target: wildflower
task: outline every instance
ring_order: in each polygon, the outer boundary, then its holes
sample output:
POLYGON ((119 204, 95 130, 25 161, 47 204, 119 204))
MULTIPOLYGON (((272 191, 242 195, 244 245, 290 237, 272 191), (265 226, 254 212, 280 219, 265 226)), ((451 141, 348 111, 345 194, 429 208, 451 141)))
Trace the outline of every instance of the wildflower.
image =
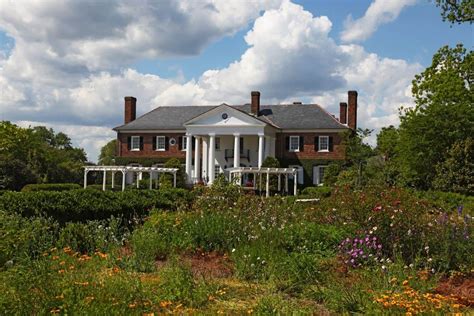
POLYGON ((66 271, 63 269, 62 269, 58 270, 59 275, 60 274, 62 274, 66 271))
POLYGON ((61 265, 65 265, 65 261, 62 261, 58 264, 61 265))
POLYGON ((383 269, 381 270, 386 270, 386 266, 384 265, 383 264, 381 268, 383 269))
POLYGON ((128 307, 132 309, 136 307, 137 305, 135 302, 128 305, 128 307))
POLYGON ((404 286, 408 285, 408 280, 404 280, 402 284, 404 286))
POLYGON ((169 306, 170 305, 172 305, 172 302, 170 301, 162 301, 159 303, 160 307, 165 308, 169 306))
POLYGON ((59 259, 59 256, 54 256, 53 255, 52 260, 56 260, 59 259))
POLYGON ((61 309, 60 311, 60 308, 54 308, 50 310, 51 315, 52 314, 56 314, 60 313, 61 309))
POLYGON ((236 249, 234 247, 231 252, 234 253, 236 249))

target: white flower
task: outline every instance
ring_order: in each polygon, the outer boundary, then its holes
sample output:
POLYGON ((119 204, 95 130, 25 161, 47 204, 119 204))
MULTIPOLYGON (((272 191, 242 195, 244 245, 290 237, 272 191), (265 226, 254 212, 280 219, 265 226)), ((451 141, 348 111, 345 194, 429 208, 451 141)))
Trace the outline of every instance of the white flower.
POLYGON ((234 247, 231 252, 234 253, 236 249, 234 247))
POLYGON ((412 262, 409 266, 410 268, 414 268, 412 267, 414 266, 412 262))
POLYGON ((386 268, 385 264, 384 266, 383 264, 381 268, 383 269, 381 270, 383 270, 387 269, 386 268))
POLYGON ((376 226, 372 228, 373 230, 374 231, 375 231, 379 228, 376 226))
POLYGON ((428 258, 428 262, 432 262, 432 258, 428 258))
POLYGON ((425 251, 428 251, 429 250, 429 246, 425 246, 427 247, 424 247, 425 251))

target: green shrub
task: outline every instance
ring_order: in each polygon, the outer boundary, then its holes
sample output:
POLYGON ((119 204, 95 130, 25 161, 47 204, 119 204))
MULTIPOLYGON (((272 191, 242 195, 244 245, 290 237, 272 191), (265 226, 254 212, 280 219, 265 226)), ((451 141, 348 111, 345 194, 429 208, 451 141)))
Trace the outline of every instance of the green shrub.
POLYGON ((36 216, 44 216, 53 218, 61 223, 65 223, 70 221, 79 222, 83 222, 89 220, 100 220, 110 218, 111 216, 120 217, 127 223, 131 224, 136 219, 147 215, 151 209, 156 208, 174 210, 180 207, 188 205, 192 201, 193 197, 189 191, 182 189, 169 189, 167 190, 149 190, 139 191, 133 190, 121 192, 86 190, 75 190, 59 192, 48 191, 30 192, 7 192, 0 196, 0 210, 4 210, 10 213, 16 213, 27 217, 36 216))
POLYGON ((28 184, 23 187, 21 191, 23 192, 44 191, 65 191, 72 190, 81 189, 81 186, 79 184, 71 183, 47 183, 43 184, 28 184))
POLYGON ((24 218, 17 214, 8 214, 4 211, 0 211, 0 270, 7 262, 11 265, 28 258, 34 258, 39 256, 45 251, 53 247, 58 227, 53 221, 42 218, 29 219, 24 218))
POLYGON ((302 190, 301 194, 305 196, 309 196, 315 198, 320 198, 329 197, 331 194, 332 189, 330 187, 324 186, 318 186, 314 187, 306 187, 306 188, 302 190))
MULTIPOLYGON (((184 188, 186 185, 186 177, 184 168, 180 160, 176 158, 172 158, 167 161, 164 165, 165 168, 177 168, 178 170, 177 174, 176 175, 176 187, 180 188, 184 188)), ((169 188, 173 187, 173 175, 168 173, 165 173, 160 175, 159 180, 159 187, 162 188, 169 188)))

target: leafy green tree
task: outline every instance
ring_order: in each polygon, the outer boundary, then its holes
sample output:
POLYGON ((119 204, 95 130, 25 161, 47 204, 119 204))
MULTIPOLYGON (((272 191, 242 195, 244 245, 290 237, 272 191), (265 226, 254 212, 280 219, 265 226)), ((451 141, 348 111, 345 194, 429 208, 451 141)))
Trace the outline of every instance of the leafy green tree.
POLYGON ((455 142, 447 154, 447 158, 436 166, 436 175, 433 183, 435 188, 444 191, 455 192, 468 195, 474 195, 474 138, 467 138, 466 140, 455 142))
POLYGON ((354 182, 356 186, 362 186, 364 183, 364 176, 363 172, 368 159, 374 155, 374 151, 370 145, 363 142, 368 137, 369 137, 373 130, 359 128, 355 133, 349 132, 345 133, 343 137, 343 144, 345 144, 347 161, 350 167, 356 170, 357 177, 354 182))
POLYGON ((100 153, 98 163, 100 165, 114 165, 115 163, 117 144, 117 140, 116 139, 109 141, 107 144, 102 147, 100 153))
POLYGON ((392 125, 388 127, 383 127, 377 136, 377 143, 376 152, 381 155, 385 160, 389 160, 396 156, 397 152, 397 147, 399 143, 399 130, 392 125))
POLYGON ((405 183, 411 186, 424 189, 430 188, 435 174, 435 166, 444 160, 445 153, 455 142, 465 139, 474 134, 474 97, 472 89, 474 68, 474 55, 472 51, 468 51, 460 44, 453 48, 443 47, 434 55, 432 65, 420 74, 414 77, 412 90, 416 106, 408 109, 402 109, 400 118, 401 122, 399 130, 398 156, 397 160, 405 183))
MULTIPOLYGON (((276 158, 268 156, 265 159, 262 163, 262 167, 267 168, 279 168, 280 166, 280 162, 276 158)), ((278 175, 272 174, 269 178, 269 183, 270 191, 277 191, 278 189, 278 175)), ((263 188, 259 188, 259 189, 264 190, 266 185, 265 186, 265 181, 262 181, 262 184, 263 188)), ((263 175, 262 175, 262 177, 267 177, 263 175)), ((264 179, 266 180, 266 178, 262 178, 264 179)), ((259 186, 259 182, 257 185, 259 186)))
POLYGON ((452 23, 456 23, 461 24, 459 23, 467 22, 472 23, 474 20, 474 0, 436 0, 436 5, 441 8, 441 14, 443 21, 447 20, 452 23))

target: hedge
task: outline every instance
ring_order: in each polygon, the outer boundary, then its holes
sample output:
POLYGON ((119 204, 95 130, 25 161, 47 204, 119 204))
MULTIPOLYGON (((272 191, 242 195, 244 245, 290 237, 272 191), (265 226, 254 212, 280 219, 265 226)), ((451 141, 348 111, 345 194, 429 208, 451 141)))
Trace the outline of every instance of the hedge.
POLYGON ((120 217, 129 221, 135 218, 145 216, 153 208, 157 208, 169 210, 175 210, 180 206, 185 206, 190 204, 193 198, 193 194, 189 191, 182 189, 168 189, 166 190, 133 190, 121 192, 86 190, 75 190, 58 192, 50 191, 24 192, 6 192, 0 196, 0 209, 10 213, 16 213, 28 217, 40 216, 51 217, 61 223, 72 221, 77 222, 84 222, 88 220, 100 220, 110 218, 111 216, 120 217))
POLYGON ((28 184, 23 187, 21 191, 23 192, 44 191, 64 191, 81 189, 81 187, 79 184, 71 183, 48 183, 46 184, 28 184))

